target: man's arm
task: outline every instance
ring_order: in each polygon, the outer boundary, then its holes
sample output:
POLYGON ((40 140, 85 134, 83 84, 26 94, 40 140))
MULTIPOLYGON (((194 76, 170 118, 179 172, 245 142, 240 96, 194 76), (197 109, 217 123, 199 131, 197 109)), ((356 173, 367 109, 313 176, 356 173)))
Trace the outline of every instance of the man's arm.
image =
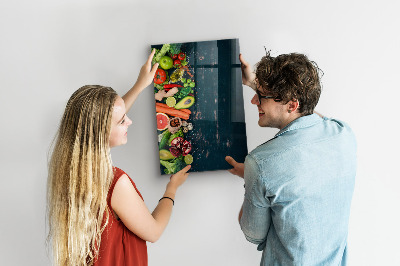
POLYGON ((261 176, 259 166, 252 156, 248 155, 245 160, 244 167, 245 193, 244 201, 241 209, 239 213, 239 223, 246 238, 250 243, 259 244, 265 242, 271 222, 270 207, 270 203, 266 196, 266 189, 261 176))

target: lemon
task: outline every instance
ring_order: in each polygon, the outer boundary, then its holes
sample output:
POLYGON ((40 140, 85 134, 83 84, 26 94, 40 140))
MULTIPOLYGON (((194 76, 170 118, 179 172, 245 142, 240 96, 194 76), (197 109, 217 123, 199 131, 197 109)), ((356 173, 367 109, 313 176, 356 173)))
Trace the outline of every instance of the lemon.
POLYGON ((170 107, 174 107, 176 104, 176 99, 173 97, 171 96, 166 99, 166 104, 170 107))
POLYGON ((184 162, 188 165, 192 163, 193 161, 193 156, 189 154, 185 156, 184 157, 184 162))

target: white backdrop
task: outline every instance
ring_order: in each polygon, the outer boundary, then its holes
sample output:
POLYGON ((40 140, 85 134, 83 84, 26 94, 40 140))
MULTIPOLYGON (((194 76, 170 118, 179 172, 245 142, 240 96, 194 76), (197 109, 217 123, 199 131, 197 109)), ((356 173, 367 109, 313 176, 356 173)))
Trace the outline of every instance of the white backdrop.
MULTIPOLYGON (((111 86, 121 95, 135 83, 140 68, 147 56, 151 43, 199 41, 239 37, 242 54, 253 65, 264 55, 264 46, 272 50, 273 55, 291 52, 306 53, 324 71, 322 96, 316 110, 328 116, 347 121, 356 133, 358 144, 358 171, 349 228, 349 265, 399 265, 399 231, 400 175, 398 170, 400 142, 395 130, 398 126, 399 75, 400 47, 398 5, 396 1, 231 1, 176 1, 94 1, 76 0, 62 1, 1 1, 0 8, 0 51, 1 103, 0 160, 1 166, 0 195, 1 210, 0 229, 0 265, 50 265, 45 246, 45 203, 47 153, 68 98, 79 87, 86 84, 99 84, 111 86)), ((243 199, 243 181, 225 171, 191 174, 188 181, 178 192, 172 218, 165 232, 157 243, 149 245, 149 264, 153 266, 164 265, 186 266, 259 265, 261 254, 254 245, 247 242, 241 232, 237 220, 237 215, 243 199)), ((129 144, 113 149, 113 161, 133 178, 151 210, 155 207, 168 179, 159 175, 152 88, 148 87, 142 94, 129 113, 133 121, 129 134, 129 144)), ((246 87, 244 93, 248 143, 250 150, 273 136, 278 130, 257 127, 257 109, 249 103, 253 93, 246 87)))

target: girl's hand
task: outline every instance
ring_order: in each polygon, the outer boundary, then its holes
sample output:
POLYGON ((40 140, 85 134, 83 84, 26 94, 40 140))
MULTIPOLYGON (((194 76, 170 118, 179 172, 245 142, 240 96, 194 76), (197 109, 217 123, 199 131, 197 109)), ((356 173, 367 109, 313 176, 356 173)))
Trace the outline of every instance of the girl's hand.
POLYGON ((137 80, 136 85, 142 89, 140 90, 142 90, 151 84, 155 75, 155 73, 159 65, 158 63, 154 64, 153 68, 152 66, 151 68, 151 64, 154 54, 155 54, 155 50, 154 48, 152 52, 149 56, 148 59, 141 69, 137 80))
POLYGON ((170 177, 170 181, 167 186, 173 189, 177 189, 180 186, 185 182, 189 174, 189 173, 186 172, 191 168, 191 165, 187 165, 186 167, 181 170, 170 177))

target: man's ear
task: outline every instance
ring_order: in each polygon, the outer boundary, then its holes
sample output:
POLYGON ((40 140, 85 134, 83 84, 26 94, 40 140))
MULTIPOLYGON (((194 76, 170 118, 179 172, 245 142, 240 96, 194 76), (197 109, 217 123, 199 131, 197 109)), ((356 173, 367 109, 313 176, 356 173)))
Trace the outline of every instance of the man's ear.
POLYGON ((288 107, 288 113, 291 113, 296 111, 299 107, 299 103, 296 99, 292 99, 294 100, 289 101, 287 105, 288 107))

